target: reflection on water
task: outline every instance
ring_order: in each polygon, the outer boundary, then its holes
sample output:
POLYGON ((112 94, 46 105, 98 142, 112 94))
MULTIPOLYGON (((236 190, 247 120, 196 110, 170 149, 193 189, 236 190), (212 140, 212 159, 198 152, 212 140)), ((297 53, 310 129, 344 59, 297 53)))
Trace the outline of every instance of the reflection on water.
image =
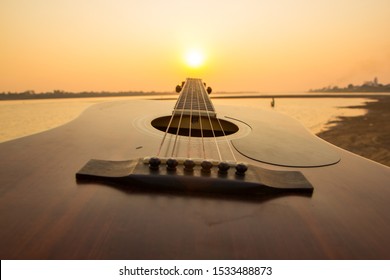
MULTIPOLYGON (((6 141, 47 130, 64 124, 74 119, 89 106, 97 103, 120 100, 131 100, 144 98, 146 97, 133 97, 84 98, 64 99, 30 100, 4 101, 0 101, 0 142, 6 141)), ((217 111, 219 105, 246 106, 259 109, 272 110, 286 114, 298 120, 306 127, 314 133, 317 133, 326 128, 326 123, 331 120, 335 119, 339 116, 348 116, 363 115, 366 111, 363 109, 357 109, 339 108, 343 107, 363 104, 368 99, 360 98, 275 98, 275 107, 271 107, 271 98, 249 98, 217 99, 212 99, 217 111)), ((177 95, 171 96, 161 96, 164 98, 168 97, 176 99, 177 95)), ((155 99, 157 96, 150 96, 149 99, 155 99)))
POLYGON ((57 127, 74 119, 82 113, 85 109, 94 104, 118 100, 129 100, 140 99, 140 97, 103 97, 101 98, 78 98, 30 100, 10 100, 0 102, 0 142, 6 141, 48 130, 57 127))
POLYGON ((275 104, 273 108, 271 105, 272 98, 245 98, 241 99, 214 99, 213 103, 216 107, 223 104, 228 105, 241 106, 245 106, 249 107, 275 111, 286 114, 298 120, 313 133, 316 134, 328 128, 327 123, 334 120, 342 116, 355 116, 364 115, 367 111, 364 109, 346 108, 344 107, 360 105, 364 104, 369 99, 359 98, 275 98, 275 104))

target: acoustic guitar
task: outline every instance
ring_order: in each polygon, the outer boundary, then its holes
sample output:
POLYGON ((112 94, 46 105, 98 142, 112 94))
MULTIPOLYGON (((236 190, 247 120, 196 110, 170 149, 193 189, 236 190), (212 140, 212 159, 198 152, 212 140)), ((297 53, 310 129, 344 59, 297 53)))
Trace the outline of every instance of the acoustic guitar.
POLYGON ((199 79, 187 79, 178 89, 180 94, 176 102, 141 100, 111 102, 94 105, 75 120, 56 129, 0 144, 0 259, 390 259, 390 172, 389 168, 336 147, 314 136, 299 123, 285 115, 274 112, 229 106, 214 107, 209 94, 211 90, 199 79))

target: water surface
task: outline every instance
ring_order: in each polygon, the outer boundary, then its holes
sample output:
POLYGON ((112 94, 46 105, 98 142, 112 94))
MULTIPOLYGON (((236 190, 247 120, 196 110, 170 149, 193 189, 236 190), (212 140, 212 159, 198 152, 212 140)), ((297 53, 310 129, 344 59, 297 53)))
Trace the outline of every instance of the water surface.
MULTIPOLYGON (((0 101, 0 142, 11 140, 51 129, 64 124, 78 117, 85 109, 94 104, 104 102, 120 100, 149 99, 155 99, 156 96, 143 97, 137 96, 132 97, 83 98, 61 99, 23 100, 0 101)), ((254 98, 216 98, 212 100, 217 110, 219 105, 244 106, 259 109, 272 110, 286 114, 298 120, 307 128, 314 133, 318 133, 323 130, 328 128, 326 124, 340 116, 353 116, 366 114, 366 110, 362 109, 351 109, 343 107, 365 104, 363 103, 369 99, 361 98, 275 98, 275 107, 271 107, 270 102, 270 98, 254 98)), ((177 94, 170 96, 161 96, 161 98, 176 98, 177 94)))

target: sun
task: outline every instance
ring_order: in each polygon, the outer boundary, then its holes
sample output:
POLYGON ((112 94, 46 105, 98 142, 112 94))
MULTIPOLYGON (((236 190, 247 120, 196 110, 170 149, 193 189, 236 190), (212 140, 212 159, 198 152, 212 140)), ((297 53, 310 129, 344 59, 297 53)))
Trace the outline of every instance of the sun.
POLYGON ((188 66, 193 68, 197 68, 203 65, 204 61, 204 56, 202 52, 198 50, 192 49, 193 50, 189 50, 185 55, 185 59, 188 66))

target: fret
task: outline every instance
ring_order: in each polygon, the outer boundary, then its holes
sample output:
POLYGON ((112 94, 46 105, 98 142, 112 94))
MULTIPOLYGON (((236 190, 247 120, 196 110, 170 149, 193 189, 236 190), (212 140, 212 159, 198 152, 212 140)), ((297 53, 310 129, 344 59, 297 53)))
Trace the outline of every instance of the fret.
POLYGON ((195 114, 199 115, 204 116, 216 117, 216 113, 213 105, 203 83, 201 79, 196 79, 188 78, 185 83, 182 89, 179 97, 174 108, 173 115, 181 115, 179 114, 187 115, 191 115, 195 114))

